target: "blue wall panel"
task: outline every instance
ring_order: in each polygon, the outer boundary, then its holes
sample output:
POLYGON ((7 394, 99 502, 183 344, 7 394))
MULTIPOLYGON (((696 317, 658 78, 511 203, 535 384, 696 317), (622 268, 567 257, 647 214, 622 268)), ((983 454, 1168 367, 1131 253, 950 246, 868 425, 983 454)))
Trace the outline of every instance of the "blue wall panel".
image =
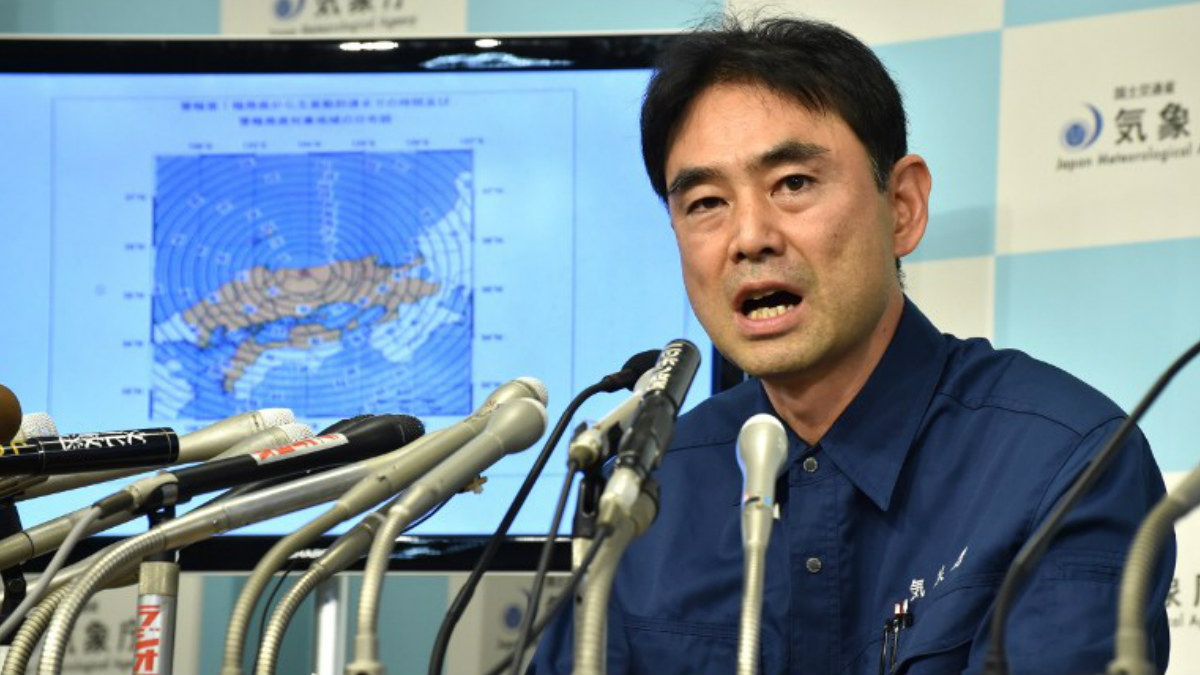
MULTIPOLYGON (((998 257, 996 264, 996 342, 1002 346, 1014 346, 1063 368, 1103 391, 1128 411, 1133 408, 1165 368, 1200 336, 1200 239, 1184 240, 998 257)), ((1142 425, 1163 471, 1183 471, 1195 465, 1200 457, 1200 416, 1196 412, 1196 402, 1200 400, 1200 362, 1181 373, 1148 414, 1142 425)))
POLYGON ((933 176, 930 223, 923 242, 910 259, 916 261, 987 255, 994 252, 1000 62, 1000 32, 987 32, 953 37, 887 45, 876 48, 878 53, 898 82, 905 100, 910 126, 909 150, 926 158, 933 176))
POLYGON ((1189 4, 1189 0, 1006 0, 1005 9, 1005 25, 1013 26, 1131 11, 1160 7, 1189 4))

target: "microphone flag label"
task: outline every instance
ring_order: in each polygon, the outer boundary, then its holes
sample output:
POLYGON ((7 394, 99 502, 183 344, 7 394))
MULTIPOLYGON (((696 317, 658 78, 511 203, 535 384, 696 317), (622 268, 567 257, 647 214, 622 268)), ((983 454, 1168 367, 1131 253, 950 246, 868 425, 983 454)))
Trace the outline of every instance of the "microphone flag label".
POLYGON ((160 595, 142 595, 137 608, 138 620, 133 671, 135 675, 159 675, 170 673, 174 649, 173 641, 174 631, 170 623, 175 613, 175 597, 160 595))
POLYGON ((259 466, 302 454, 325 450, 346 445, 349 441, 345 435, 334 433, 300 440, 291 444, 258 451, 248 454, 259 466))
POLYGON ((679 343, 671 343, 663 349, 647 387, 647 391, 661 390, 665 388, 670 381, 674 369, 678 364, 683 348, 679 343))
POLYGON ((0 447, 0 456, 27 454, 37 452, 67 452, 87 450, 146 447, 156 451, 163 448, 168 452, 176 452, 178 447, 178 438, 174 431, 169 428, 152 428, 103 432, 82 433, 61 436, 32 438, 24 442, 0 447))

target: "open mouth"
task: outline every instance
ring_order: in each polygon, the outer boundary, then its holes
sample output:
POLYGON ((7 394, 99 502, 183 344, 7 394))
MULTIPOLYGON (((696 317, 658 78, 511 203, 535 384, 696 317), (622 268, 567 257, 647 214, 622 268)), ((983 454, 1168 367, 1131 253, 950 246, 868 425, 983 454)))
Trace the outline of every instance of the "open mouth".
POLYGON ((773 318, 784 314, 801 303, 801 297, 787 291, 776 290, 764 292, 748 298, 742 302, 741 311, 746 317, 752 320, 763 320, 773 318))

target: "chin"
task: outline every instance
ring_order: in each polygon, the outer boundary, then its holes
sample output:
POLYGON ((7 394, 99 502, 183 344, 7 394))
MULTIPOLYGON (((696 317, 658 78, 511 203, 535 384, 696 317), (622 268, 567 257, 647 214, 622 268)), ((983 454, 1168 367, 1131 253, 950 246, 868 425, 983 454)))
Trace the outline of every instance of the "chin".
POLYGON ((728 357, 747 374, 760 379, 797 374, 809 369, 812 365, 809 359, 804 358, 799 349, 789 349, 785 346, 749 344, 739 349, 737 354, 728 357))

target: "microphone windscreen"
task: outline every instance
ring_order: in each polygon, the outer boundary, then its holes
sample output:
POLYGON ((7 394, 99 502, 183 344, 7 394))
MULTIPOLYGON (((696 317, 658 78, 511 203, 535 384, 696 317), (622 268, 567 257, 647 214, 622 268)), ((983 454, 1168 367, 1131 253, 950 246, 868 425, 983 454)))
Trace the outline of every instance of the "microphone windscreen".
POLYGON ((22 417, 21 430, 17 437, 28 439, 60 435, 56 425, 53 420, 47 413, 36 412, 24 414, 22 417))
POLYGON ((421 420, 413 416, 404 414, 396 414, 391 416, 395 425, 399 429, 403 439, 403 443, 407 444, 423 436, 425 432, 425 427, 421 420))
POLYGON ((22 421, 22 411, 19 401, 10 389, 0 384, 0 443, 6 444, 10 443, 20 430, 22 421))
POLYGON ((640 377, 654 366, 660 354, 660 350, 652 349, 636 354, 628 359, 620 370, 604 377, 601 381, 605 392, 613 392, 622 389, 633 390, 640 377))

